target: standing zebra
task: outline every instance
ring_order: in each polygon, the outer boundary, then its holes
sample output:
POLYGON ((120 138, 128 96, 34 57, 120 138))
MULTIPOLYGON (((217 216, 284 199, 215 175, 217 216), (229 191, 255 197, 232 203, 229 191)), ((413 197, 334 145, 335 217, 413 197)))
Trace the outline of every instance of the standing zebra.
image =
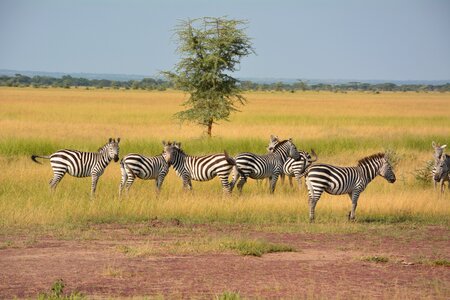
MULTIPOLYGON (((124 188, 128 191, 136 178, 144 179, 145 180, 154 179, 156 183, 156 187, 158 194, 169 169, 169 158, 163 151, 163 154, 152 157, 148 157, 138 154, 132 153, 123 157, 120 163, 122 177, 119 189, 119 198, 124 188)), ((166 146, 166 142, 163 140, 163 146, 166 146)))
POLYGON ((434 147, 434 165, 432 171, 431 170, 434 187, 436 189, 438 181, 436 181, 435 177, 437 164, 438 164, 442 156, 443 154, 444 156, 444 149, 445 149, 447 145, 442 145, 442 147, 439 143, 435 143, 433 140, 432 145, 433 149, 434 147))
POLYGON ((237 181, 237 189, 241 192, 244 185, 249 177, 253 179, 259 179, 270 178, 270 192, 273 193, 275 189, 277 180, 282 171, 283 166, 286 160, 290 157, 296 160, 300 159, 300 155, 296 147, 292 142, 292 139, 282 141, 275 145, 271 153, 263 155, 259 155, 247 152, 239 154, 235 158, 236 164, 231 185, 233 189, 237 181))
POLYGON ((444 182, 447 181, 450 188, 450 156, 444 153, 442 153, 441 157, 438 161, 434 168, 435 173, 433 178, 436 184, 438 181, 440 184, 441 189, 441 193, 444 193, 445 185, 444 187, 444 182))
POLYGON ((68 173, 75 177, 92 177, 91 196, 94 196, 98 180, 112 159, 116 162, 119 160, 119 146, 120 138, 118 138, 116 143, 115 139, 110 138, 109 141, 96 152, 83 152, 75 150, 67 150, 69 149, 60 150, 48 156, 31 155, 31 159, 35 162, 41 164, 36 158, 50 159, 50 161, 54 175, 49 184, 51 189, 54 190, 65 174, 68 173))
MULTIPOLYGON (((311 149, 311 152, 315 157, 314 161, 311 156, 307 151, 299 150, 300 157, 297 161, 289 157, 285 162, 282 169, 282 174, 280 174, 281 179, 283 184, 285 175, 288 176, 289 183, 291 187, 293 186, 292 182, 292 178, 295 177, 297 181, 299 188, 301 187, 301 179, 305 174, 307 169, 313 162, 317 161, 317 155, 313 149, 311 149)), ((272 153, 274 148, 279 142, 279 137, 271 135, 269 143, 267 150, 272 153)))
POLYGON ((183 182, 183 187, 192 191, 192 185, 191 180, 200 181, 208 181, 216 177, 216 176, 220 178, 224 193, 231 193, 231 188, 228 179, 232 169, 235 164, 235 160, 228 156, 227 152, 201 156, 191 156, 186 154, 181 148, 181 143, 174 142, 172 143, 167 143, 164 147, 164 152, 169 158, 169 164, 173 166, 178 176, 182 178, 183 182))
POLYGON ((324 191, 333 195, 349 194, 352 202, 352 208, 349 214, 349 219, 355 219, 355 212, 359 196, 365 189, 368 184, 378 175, 383 176, 389 183, 394 183, 396 178, 388 159, 384 153, 379 153, 359 160, 357 167, 339 167, 326 164, 319 164, 311 166, 307 172, 306 177, 306 181, 309 192, 310 221, 314 221, 314 215, 315 207, 320 197, 324 191))

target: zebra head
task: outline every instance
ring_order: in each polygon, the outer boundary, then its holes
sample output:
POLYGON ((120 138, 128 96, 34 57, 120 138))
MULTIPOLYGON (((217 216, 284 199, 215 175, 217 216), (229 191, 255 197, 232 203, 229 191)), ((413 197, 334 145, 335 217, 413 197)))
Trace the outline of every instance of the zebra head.
POLYGON ((389 161, 388 157, 385 156, 387 155, 383 155, 381 160, 382 164, 378 171, 378 175, 379 175, 386 179, 389 183, 393 183, 396 181, 396 177, 393 171, 393 169, 390 162, 389 161))
POLYGON ((271 135, 270 138, 269 143, 267 148, 268 152, 273 152, 273 151, 275 147, 280 141, 278 137, 278 136, 271 135))
POLYGON ((181 147, 181 143, 177 143, 176 141, 172 142, 167 142, 166 144, 163 140, 164 149, 163 150, 163 154, 161 154, 165 157, 168 164, 173 165, 178 159, 178 158, 182 152, 181 147))
POLYGON ((271 135, 267 150, 272 153, 280 152, 278 153, 286 152, 287 156, 297 161, 303 157, 307 158, 304 155, 302 156, 303 151, 299 152, 296 147, 294 143, 292 142, 292 138, 287 139, 289 140, 280 141, 278 137, 278 136, 271 135))
POLYGON ((105 145, 105 149, 107 154, 109 158, 114 160, 116 163, 119 159, 119 146, 120 138, 121 137, 117 138, 117 142, 115 139, 111 138, 110 138, 108 143, 105 145))
POLYGON ((288 143, 289 149, 288 156, 293 159, 297 161, 298 160, 302 157, 301 156, 295 145, 292 141, 292 138, 289 138, 288 143))
POLYGON ((433 140, 432 145, 433 149, 434 147, 434 158, 436 163, 440 160, 443 155, 444 149, 445 149, 447 145, 442 145, 441 147, 439 143, 436 144, 433 140))
POLYGON ((435 169, 436 169, 435 173, 434 178, 435 181, 439 181, 447 176, 448 178, 449 170, 449 166, 447 165, 446 156, 447 155, 441 155, 441 157, 436 164, 435 169))
POLYGON ((169 150, 169 148, 172 144, 171 142, 162 141, 163 147, 163 151, 162 155, 165 161, 170 165, 171 159, 171 152, 173 151, 169 150))

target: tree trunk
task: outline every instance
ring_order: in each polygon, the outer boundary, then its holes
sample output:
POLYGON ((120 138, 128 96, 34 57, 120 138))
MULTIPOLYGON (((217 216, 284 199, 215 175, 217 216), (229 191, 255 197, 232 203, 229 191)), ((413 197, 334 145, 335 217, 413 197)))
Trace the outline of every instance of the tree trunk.
POLYGON ((207 134, 210 139, 212 135, 211 131, 212 133, 212 126, 213 122, 211 119, 208 123, 207 128, 208 126, 207 133, 207 134))

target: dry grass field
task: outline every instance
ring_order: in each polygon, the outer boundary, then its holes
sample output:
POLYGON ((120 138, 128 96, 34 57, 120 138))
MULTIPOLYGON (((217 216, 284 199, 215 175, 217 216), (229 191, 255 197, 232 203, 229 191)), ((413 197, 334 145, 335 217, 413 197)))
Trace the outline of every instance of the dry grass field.
MULTIPOLYGON (((450 144, 450 93, 359 93, 301 92, 292 93, 250 92, 245 95, 249 103, 227 121, 213 127, 213 139, 205 138, 201 128, 194 125, 180 124, 172 117, 187 96, 177 91, 157 91, 8 88, 0 88, 0 260, 12 270, 31 265, 14 265, 35 250, 42 252, 51 244, 67 245, 61 248, 61 256, 70 246, 100 247, 103 242, 113 249, 114 257, 127 257, 129 263, 144 262, 169 255, 192 257, 195 261, 204 256, 214 266, 214 255, 224 267, 227 259, 234 261, 230 240, 251 240, 261 238, 290 245, 296 250, 292 257, 275 257, 277 268, 284 268, 277 259, 296 264, 296 257, 304 263, 309 256, 298 258, 303 248, 326 245, 329 251, 345 252, 350 249, 357 251, 344 257, 343 265, 337 262, 343 257, 334 254, 331 265, 344 273, 351 272, 346 262, 349 258, 352 267, 364 269, 369 263, 371 270, 382 277, 391 272, 403 274, 402 260, 412 261, 419 269, 411 269, 412 274, 420 274, 423 281, 410 285, 403 278, 400 285, 387 281, 379 284, 386 289, 379 293, 366 281, 360 293, 350 294, 344 292, 336 294, 341 298, 377 297, 406 298, 447 298, 450 290, 449 255, 450 191, 442 195, 433 189, 432 184, 418 181, 414 176, 432 157, 431 141, 450 144), (49 191, 48 182, 52 176, 49 161, 39 165, 30 160, 30 154, 49 154, 61 148, 94 151, 112 137, 122 137, 120 156, 135 152, 151 156, 162 152, 161 140, 180 140, 186 153, 195 155, 226 151, 233 155, 246 151, 265 153, 265 148, 271 133, 284 138, 292 137, 299 149, 316 150, 320 161, 340 165, 353 165, 362 157, 386 150, 395 152, 397 182, 391 185, 381 178, 375 179, 360 197, 355 224, 347 222, 346 215, 350 208, 348 197, 323 195, 316 208, 316 224, 308 224, 307 194, 305 186, 290 188, 288 184, 278 184, 274 195, 269 195, 267 183, 249 180, 242 195, 223 196, 218 178, 207 183, 194 182, 194 192, 183 192, 181 181, 172 169, 163 185, 161 194, 157 197, 153 181, 136 181, 127 197, 119 200, 120 167, 118 163, 111 163, 99 181, 96 199, 90 199, 90 178, 80 179, 66 176, 53 194, 49 191), (388 260, 381 273, 377 263, 370 263, 380 255, 388 260), (361 248, 349 241, 353 238, 361 242, 361 248), (347 244, 329 243, 342 238, 347 244), (305 244, 297 239, 311 239, 315 240, 305 244), (131 233, 123 237, 121 229, 131 233), (107 232, 106 236, 98 235, 103 230, 107 232), (227 258, 220 262, 223 253, 227 258)), ((154 287, 141 290, 107 289, 117 281, 145 279, 129 275, 126 262, 116 264, 108 261, 101 265, 101 276, 111 279, 101 283, 91 282, 77 285, 78 277, 66 271, 44 272, 40 281, 28 288, 20 285, 22 279, 0 269, 1 298, 32 297, 61 274, 72 279, 72 286, 88 294, 108 297, 142 295, 209 298, 230 290, 235 292, 221 296, 264 297, 280 297, 327 298, 334 294, 307 280, 302 290, 286 277, 286 284, 269 280, 273 274, 261 277, 252 290, 241 281, 219 281, 215 289, 213 282, 204 283, 208 290, 202 292, 202 283, 192 283, 192 289, 169 280, 170 290, 154 287), (264 291, 263 282, 269 283, 270 292, 264 291)), ((229 272, 239 272, 238 265, 244 263, 246 277, 254 272, 249 261, 236 259, 229 272)), ((270 262, 254 261, 261 269, 270 268, 270 262)), ((314 277, 314 264, 302 270, 314 277)), ((338 286, 347 289, 353 280, 344 276, 347 281, 338 286)), ((320 253, 313 252, 314 261, 320 261, 320 253)), ((209 273, 206 264, 197 271, 209 273)), ((180 275, 174 270, 168 277, 180 275)))

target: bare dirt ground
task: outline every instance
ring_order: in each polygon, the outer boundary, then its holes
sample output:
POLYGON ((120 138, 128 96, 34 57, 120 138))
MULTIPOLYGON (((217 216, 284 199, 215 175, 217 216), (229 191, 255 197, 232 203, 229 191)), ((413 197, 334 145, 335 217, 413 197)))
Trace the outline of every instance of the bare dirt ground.
POLYGON ((112 297, 155 296, 171 299, 184 298, 212 299, 226 291, 237 293, 244 298, 249 298, 370 299, 374 298, 397 299, 450 299, 450 242, 450 230, 445 227, 433 226, 400 230, 395 234, 378 230, 361 233, 279 233, 268 230, 236 226, 194 225, 184 225, 177 222, 152 222, 145 224, 123 225, 98 225, 80 230, 41 234, 13 233, 0 235, 0 298, 35 298, 41 292, 48 291, 55 280, 63 279, 66 285, 65 292, 79 291, 88 297, 108 298, 112 297), (266 240, 273 243, 281 243, 294 247, 297 251, 265 254, 261 257, 245 256, 231 250, 216 250, 207 247, 207 242, 224 235, 266 240), (385 262, 375 262, 381 257, 385 262), (129 249, 141 249, 132 253, 129 249))

